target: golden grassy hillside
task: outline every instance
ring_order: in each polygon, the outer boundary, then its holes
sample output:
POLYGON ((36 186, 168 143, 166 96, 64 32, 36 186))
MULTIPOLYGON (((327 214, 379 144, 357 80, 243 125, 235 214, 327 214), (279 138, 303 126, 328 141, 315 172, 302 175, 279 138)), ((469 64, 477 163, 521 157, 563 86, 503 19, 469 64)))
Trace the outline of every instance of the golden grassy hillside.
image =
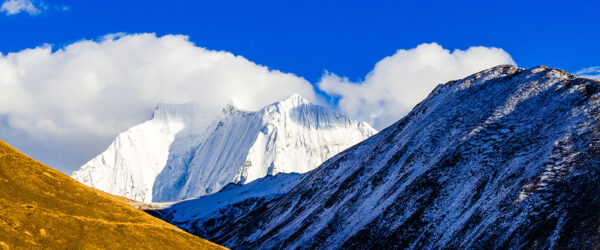
POLYGON ((165 222, 155 218, 124 203, 126 199, 120 199, 95 189, 85 186, 65 175, 28 157, 0 140, 0 249, 26 248, 95 249, 99 248, 104 249, 147 249, 151 248, 168 249, 222 249, 218 245, 191 235, 165 222))

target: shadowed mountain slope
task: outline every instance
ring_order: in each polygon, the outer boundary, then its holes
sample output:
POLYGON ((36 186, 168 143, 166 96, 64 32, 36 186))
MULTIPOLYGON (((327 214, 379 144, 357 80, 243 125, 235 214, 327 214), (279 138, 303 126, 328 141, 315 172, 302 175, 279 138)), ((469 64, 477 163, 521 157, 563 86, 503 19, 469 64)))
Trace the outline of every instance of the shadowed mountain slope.
POLYGON ((566 247, 579 249, 600 247, 600 104, 600 82, 577 77, 561 70, 540 66, 528 70, 512 66, 497 66, 462 79, 440 85, 404 118, 371 138, 333 157, 314 170, 302 176, 289 192, 262 204, 208 232, 203 232, 209 239, 232 248, 435 248, 542 248, 566 247))

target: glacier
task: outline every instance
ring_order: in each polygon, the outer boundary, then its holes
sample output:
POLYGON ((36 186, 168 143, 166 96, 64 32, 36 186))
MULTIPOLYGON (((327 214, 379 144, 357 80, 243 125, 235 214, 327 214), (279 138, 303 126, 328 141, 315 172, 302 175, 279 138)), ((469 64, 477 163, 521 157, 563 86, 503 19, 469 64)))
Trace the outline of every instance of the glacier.
POLYGON ((245 184, 260 178, 281 173, 305 173, 313 169, 332 156, 373 135, 377 132, 366 123, 354 120, 321 106, 312 103, 295 93, 284 100, 267 106, 257 111, 247 111, 230 102, 219 114, 206 113, 194 104, 159 104, 154 113, 153 118, 118 135, 106 150, 73 173, 72 177, 88 186, 145 203, 173 201, 215 193, 230 183, 245 184))

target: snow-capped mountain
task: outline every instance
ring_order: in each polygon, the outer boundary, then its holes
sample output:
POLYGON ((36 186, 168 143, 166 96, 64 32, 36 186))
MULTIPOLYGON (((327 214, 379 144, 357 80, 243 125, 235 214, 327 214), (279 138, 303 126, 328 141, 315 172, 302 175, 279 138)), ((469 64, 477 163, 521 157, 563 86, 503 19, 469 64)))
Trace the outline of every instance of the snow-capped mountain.
MULTIPOLYGON (((497 66, 462 79, 440 85, 405 117, 376 135, 328 160, 319 167, 299 178, 298 184, 285 193, 258 204, 250 202, 231 204, 230 208, 252 207, 240 216, 217 216, 218 226, 201 232, 211 240, 232 248, 329 248, 459 248, 552 248, 563 247, 583 249, 600 247, 600 207, 600 162, 600 82, 577 77, 564 71, 540 66, 528 70, 511 66, 497 66)), ((178 213, 179 209, 174 206, 161 212, 171 215, 170 221, 206 223, 192 212, 178 213)))
POLYGON ((230 104, 218 115, 203 114, 200 109, 192 104, 168 105, 159 105, 156 110, 153 119, 130 129, 119 135, 106 151, 90 161, 73 173, 72 177, 85 184, 107 192, 143 202, 179 200, 214 193, 230 183, 244 184, 265 176, 280 173, 304 173, 313 169, 332 156, 373 135, 377 132, 364 122, 356 121, 327 109, 313 104, 298 95, 293 95, 286 99, 268 106, 258 111, 245 111, 230 104))
POLYGON ((210 124, 212 116, 205 115, 194 104, 159 104, 155 110, 152 119, 129 129, 120 134, 116 138, 105 151, 88 162, 72 174, 73 178, 89 186, 114 194, 123 196, 138 201, 150 202, 152 197, 152 188, 157 175, 162 171, 169 157, 170 153, 174 153, 179 150, 185 150, 185 146, 196 143, 200 141, 202 132, 206 132, 208 128, 205 124, 210 124))

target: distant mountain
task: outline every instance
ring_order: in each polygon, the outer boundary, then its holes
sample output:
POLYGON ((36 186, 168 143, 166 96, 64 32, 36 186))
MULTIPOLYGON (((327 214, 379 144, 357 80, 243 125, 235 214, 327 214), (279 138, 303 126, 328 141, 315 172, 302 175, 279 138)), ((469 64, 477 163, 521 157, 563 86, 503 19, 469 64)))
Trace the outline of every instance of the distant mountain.
MULTIPOLYGON (((288 191, 263 201, 256 199, 227 205, 245 211, 238 216, 221 216, 213 212, 210 216, 217 216, 218 225, 198 231, 209 239, 231 248, 323 248, 420 248, 428 249, 445 248, 457 249, 474 248, 561 248, 588 249, 600 247, 600 126, 600 82, 577 77, 564 71, 540 66, 528 70, 512 66, 497 66, 462 79, 440 85, 404 118, 367 140, 333 157, 317 168, 301 177, 296 185, 288 191)), ((185 202, 160 211, 167 220, 176 222, 185 229, 198 233, 192 225, 196 222, 206 225, 202 207, 195 214, 192 208, 183 209, 185 202)))
POLYGON ((0 249, 140 249, 160 248, 165 249, 224 249, 217 245, 189 234, 167 223, 138 210, 127 204, 128 200, 87 187, 63 174, 28 157, 0 140, 0 249))
POLYGON ((313 169, 329 158, 376 133, 367 123, 353 120, 320 106, 312 104, 298 95, 293 96, 254 112, 241 110, 233 105, 226 106, 216 120, 212 122, 198 108, 191 104, 175 105, 159 105, 156 110, 153 119, 130 129, 119 135, 106 151, 90 161, 73 173, 72 177, 85 184, 114 194, 145 202, 158 201, 174 201, 214 193, 230 183, 244 184, 263 177, 280 173, 304 173, 313 169))
POLYGON ((204 114, 195 105, 189 104, 170 105, 166 104, 159 104, 154 112, 152 119, 129 129, 118 136, 105 151, 88 162, 72 174, 73 178, 89 186, 117 195, 139 201, 150 202, 152 198, 152 188, 157 175, 163 170, 171 153, 179 154, 203 139, 198 135, 207 132, 211 117, 204 114))

